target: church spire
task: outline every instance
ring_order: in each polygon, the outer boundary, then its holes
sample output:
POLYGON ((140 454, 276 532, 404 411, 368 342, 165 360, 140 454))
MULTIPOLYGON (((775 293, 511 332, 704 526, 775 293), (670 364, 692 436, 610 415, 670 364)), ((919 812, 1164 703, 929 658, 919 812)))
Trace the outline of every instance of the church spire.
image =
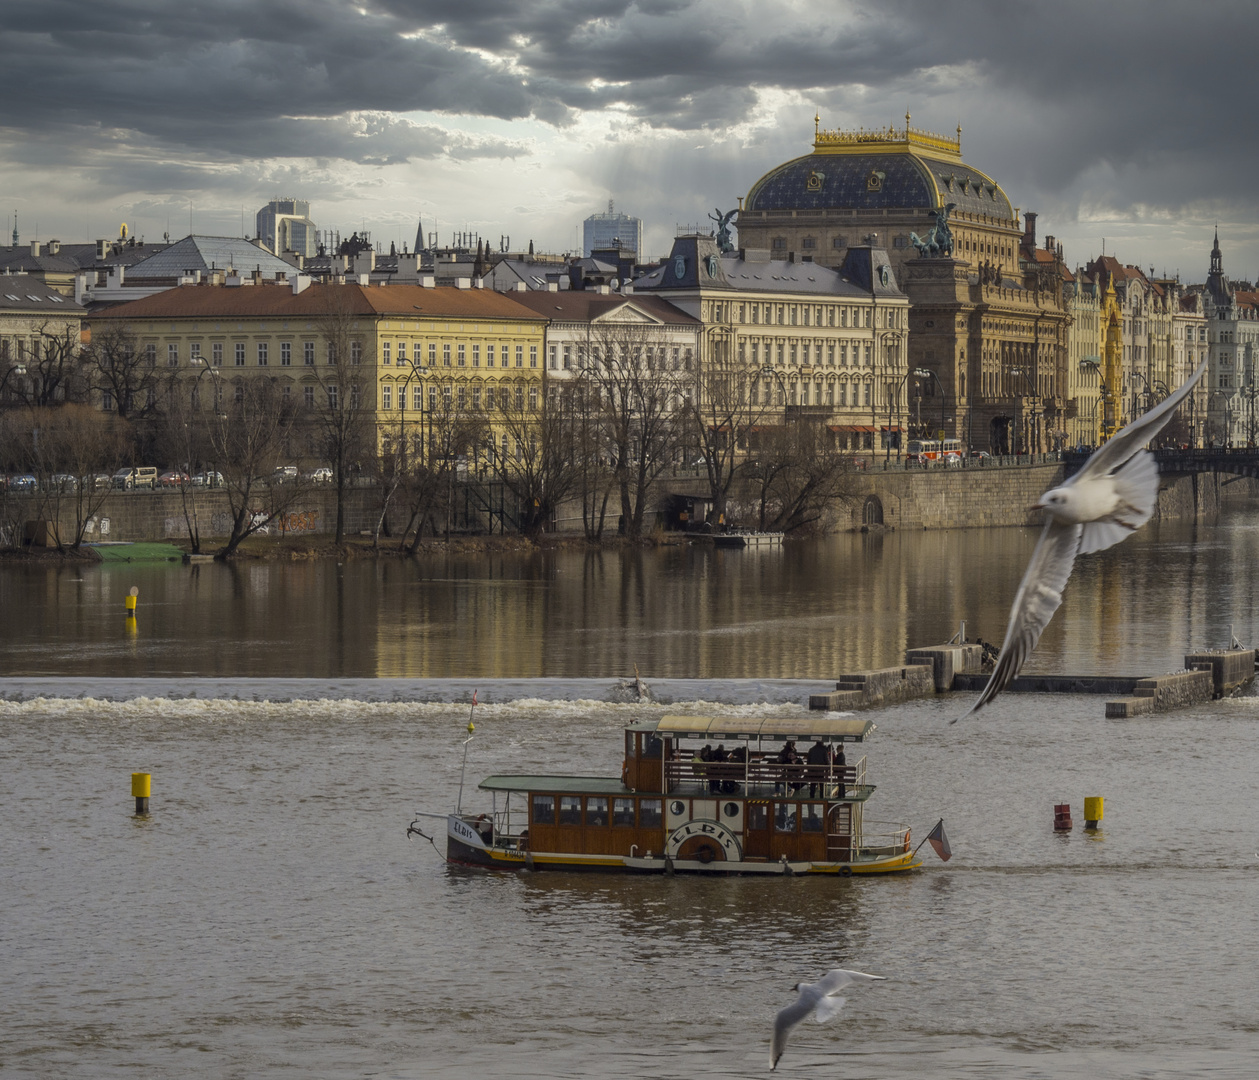
POLYGON ((418 254, 426 248, 423 232, 422 219, 417 219, 417 230, 414 251, 418 254))

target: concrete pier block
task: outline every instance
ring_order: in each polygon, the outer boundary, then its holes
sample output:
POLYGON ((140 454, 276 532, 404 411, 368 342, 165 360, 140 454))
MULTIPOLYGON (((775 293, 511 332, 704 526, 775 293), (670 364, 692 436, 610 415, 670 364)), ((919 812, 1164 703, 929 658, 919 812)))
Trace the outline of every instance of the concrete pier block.
POLYGON ((1129 718, 1154 712, 1154 698, 1150 696, 1124 698, 1106 702, 1105 709, 1105 718, 1129 718))
POLYGON ((1185 655, 1185 668, 1209 667, 1212 673, 1215 697, 1219 698, 1253 681, 1255 674, 1255 649, 1231 649, 1227 650, 1206 650, 1185 655))
POLYGON ((810 696, 810 709, 837 710, 888 705, 935 694, 935 687, 932 666, 921 664, 851 673, 841 676, 835 692, 810 696))
POLYGON ((966 673, 982 673, 983 647, 975 644, 922 647, 908 650, 906 654, 906 664, 932 664, 935 690, 941 692, 952 690, 956 675, 966 673))

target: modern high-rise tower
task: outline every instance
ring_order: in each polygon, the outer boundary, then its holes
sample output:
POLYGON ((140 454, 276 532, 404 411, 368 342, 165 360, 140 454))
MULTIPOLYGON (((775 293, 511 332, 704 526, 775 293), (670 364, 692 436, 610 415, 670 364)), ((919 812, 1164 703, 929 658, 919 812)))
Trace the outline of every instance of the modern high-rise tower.
POLYGON ((583 235, 583 255, 589 257, 593 249, 607 249, 619 244, 622 250, 632 251, 638 255, 642 249, 642 223, 640 219, 621 213, 615 213, 613 200, 609 200, 607 213, 590 215, 584 222, 583 235))
POLYGON ((308 201, 285 197, 274 199, 256 213, 257 235, 273 253, 279 255, 286 251, 291 251, 309 258, 317 254, 317 230, 310 218, 310 205, 308 201))

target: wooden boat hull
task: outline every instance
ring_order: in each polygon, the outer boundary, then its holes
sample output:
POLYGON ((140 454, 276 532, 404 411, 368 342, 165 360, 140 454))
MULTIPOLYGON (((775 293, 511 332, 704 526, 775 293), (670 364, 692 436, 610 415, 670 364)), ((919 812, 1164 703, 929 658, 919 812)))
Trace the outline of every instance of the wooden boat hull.
POLYGON ((451 863, 504 870, 548 870, 620 872, 658 874, 674 873, 768 875, 830 874, 840 876, 898 873, 919 868, 922 864, 913 851, 864 857, 859 850, 857 859, 851 862, 711 860, 683 859, 664 856, 648 857, 524 851, 490 844, 468 824, 454 814, 447 817, 447 858, 451 863))

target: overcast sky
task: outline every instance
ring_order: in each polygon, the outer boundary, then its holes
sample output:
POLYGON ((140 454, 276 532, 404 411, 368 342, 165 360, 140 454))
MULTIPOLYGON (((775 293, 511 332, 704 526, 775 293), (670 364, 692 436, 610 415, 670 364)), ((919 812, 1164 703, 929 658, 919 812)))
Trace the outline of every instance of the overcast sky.
POLYGON ((1073 266, 1105 250, 1141 267, 1201 281, 1217 221, 1227 270, 1235 277, 1259 277, 1253 53, 1259 40, 1259 3, 1231 2, 928 0, 358 0, 0 0, 0 191, 9 233, 16 210, 21 237, 77 241, 116 234, 121 221, 150 239, 198 233, 241 235, 265 201, 281 193, 308 199, 319 228, 370 229, 376 241, 413 242, 417 218, 447 242, 455 228, 552 251, 575 248, 582 219, 615 199, 617 208, 644 218, 647 253, 665 254, 678 224, 704 222, 712 209, 728 209, 770 167, 810 150, 815 109, 827 127, 900 125, 908 109, 916 126, 949 134, 962 124, 964 158, 1000 182, 1015 205, 1040 212, 1040 232, 1060 237, 1073 266))

